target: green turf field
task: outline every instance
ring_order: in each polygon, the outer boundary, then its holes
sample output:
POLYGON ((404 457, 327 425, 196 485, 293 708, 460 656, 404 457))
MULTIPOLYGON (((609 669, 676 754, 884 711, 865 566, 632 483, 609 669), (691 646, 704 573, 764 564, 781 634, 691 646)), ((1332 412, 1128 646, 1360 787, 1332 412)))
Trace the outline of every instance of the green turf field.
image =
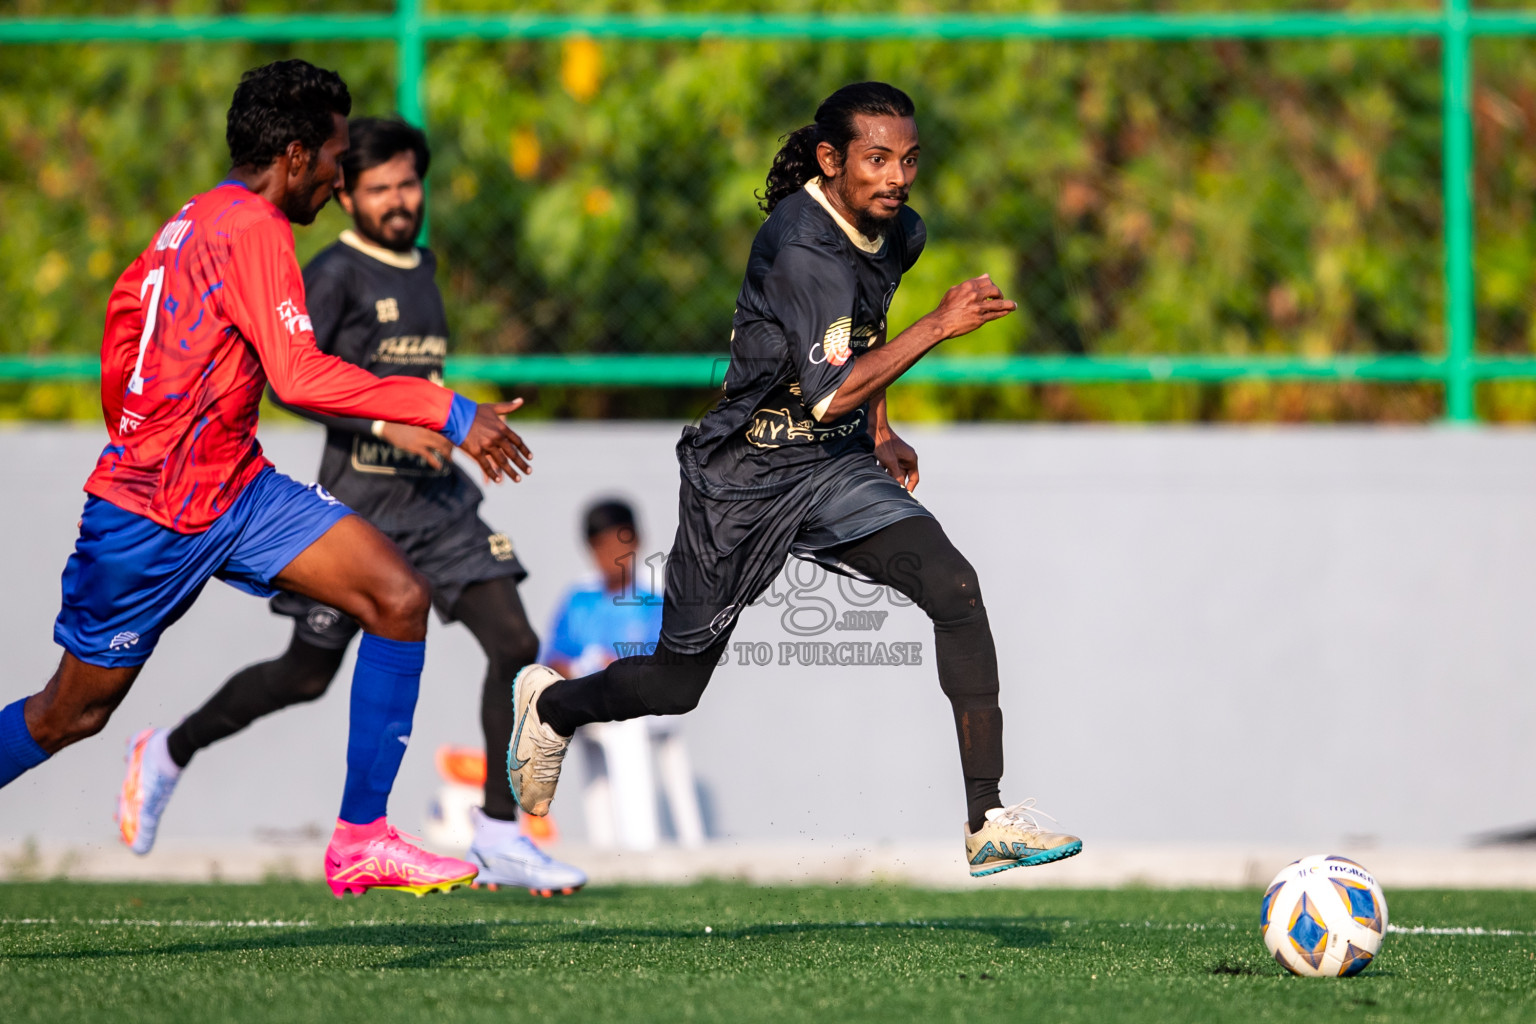
POLYGON ((1444 931, 1391 933, 1376 965, 1356 980, 1301 980, 1286 975, 1267 957, 1256 930, 1259 892, 1057 891, 980 890, 955 894, 895 888, 758 888, 720 883, 681 888, 607 888, 549 902, 518 893, 461 892, 422 899, 383 893, 337 903, 319 884, 216 885, 0 884, 0 1021, 176 1022, 210 1020, 352 1022, 715 1020, 728 1021, 1028 1021, 1536 1021, 1536 893, 1389 892, 1394 926, 1444 931))

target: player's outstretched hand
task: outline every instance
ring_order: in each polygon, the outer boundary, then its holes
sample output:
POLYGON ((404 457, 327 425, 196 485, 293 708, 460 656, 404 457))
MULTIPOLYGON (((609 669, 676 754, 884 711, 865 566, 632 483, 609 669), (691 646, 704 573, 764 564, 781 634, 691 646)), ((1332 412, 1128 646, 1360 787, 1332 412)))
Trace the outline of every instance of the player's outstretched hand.
POLYGON ((1006 299, 987 274, 960 283, 949 289, 931 316, 938 321, 946 337, 951 338, 970 333, 987 323, 1007 315, 1017 308, 1016 303, 1006 299))
POLYGON ((489 480, 500 482, 504 472, 514 482, 520 482, 522 474, 531 472, 528 461, 533 455, 519 436, 507 426, 502 417, 520 408, 523 403, 521 397, 507 402, 479 404, 474 420, 461 447, 478 462, 489 480))
POLYGON ((403 424, 385 422, 377 435, 389 444, 420 457, 436 469, 442 468, 450 460, 453 443, 444 435, 426 428, 403 424))
POLYGON ((892 431, 887 430, 882 433, 877 433, 875 437, 875 455, 881 466, 899 483, 910 492, 914 491, 919 482, 918 457, 914 449, 892 431))

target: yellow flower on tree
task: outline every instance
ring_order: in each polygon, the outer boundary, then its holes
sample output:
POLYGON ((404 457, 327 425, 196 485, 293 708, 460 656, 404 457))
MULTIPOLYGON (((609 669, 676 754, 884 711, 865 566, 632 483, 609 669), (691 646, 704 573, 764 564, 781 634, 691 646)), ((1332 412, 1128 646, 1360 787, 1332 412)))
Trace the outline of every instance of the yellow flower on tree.
POLYGON ((567 40, 563 45, 561 71, 561 83, 566 92, 579 102, 586 102, 596 95, 600 85, 602 69, 602 54, 599 45, 588 37, 578 36, 567 40))
POLYGON ((584 197, 584 209, 587 215, 595 217, 604 216, 612 210, 614 203, 613 195, 609 190, 599 187, 593 187, 587 191, 584 197))
POLYGON ((541 147, 537 136, 531 128, 524 127, 513 130, 509 146, 509 162, 514 175, 521 180, 530 180, 538 174, 541 158, 541 147))

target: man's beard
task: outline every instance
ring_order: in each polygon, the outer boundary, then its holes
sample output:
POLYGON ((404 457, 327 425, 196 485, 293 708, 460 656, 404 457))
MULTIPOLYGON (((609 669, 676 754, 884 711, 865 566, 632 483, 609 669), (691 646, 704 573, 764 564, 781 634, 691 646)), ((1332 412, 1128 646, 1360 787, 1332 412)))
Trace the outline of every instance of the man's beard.
MULTIPOLYGON (((867 208, 861 208, 854 205, 853 198, 840 191, 839 196, 844 207, 854 213, 853 226, 867 238, 880 239, 885 237, 897 219, 896 215, 899 211, 894 211, 890 217, 880 217, 867 208)), ((871 197, 871 199, 886 198, 899 198, 905 203, 906 194, 882 192, 871 197)))
POLYGON ((404 207, 398 207, 386 211, 376 222, 361 217, 355 218, 355 224, 361 234, 376 244, 393 251, 408 252, 414 248, 420 225, 420 218, 404 207), (391 235, 384 226, 397 215, 403 216, 410 221, 409 229, 398 238, 391 235))
POLYGON ((884 218, 878 217, 867 210, 858 210, 854 224, 855 228, 866 237, 871 239, 884 238, 895 220, 895 216, 884 218))
POLYGON ((324 186, 318 179, 308 183, 302 194, 291 197, 290 208, 286 212, 290 221, 298 225, 305 226, 312 224, 325 204, 330 198, 329 194, 324 202, 318 205, 314 205, 314 196, 324 186))

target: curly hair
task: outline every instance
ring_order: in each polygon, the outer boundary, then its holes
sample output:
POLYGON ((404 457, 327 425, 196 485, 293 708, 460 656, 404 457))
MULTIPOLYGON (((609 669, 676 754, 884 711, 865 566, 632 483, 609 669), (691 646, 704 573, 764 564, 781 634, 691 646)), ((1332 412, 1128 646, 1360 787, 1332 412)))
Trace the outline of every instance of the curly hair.
POLYGON ((350 146, 341 162, 346 189, 350 191, 355 185, 362 172, 388 162, 401 153, 410 152, 414 155, 417 176, 424 180, 430 163, 430 151, 425 135, 421 130, 398 118, 359 117, 349 121, 350 146))
POLYGON ((226 137, 232 166, 266 166, 283 153, 291 142, 297 141, 312 152, 318 150, 334 133, 333 115, 348 116, 352 103, 346 84, 336 72, 319 68, 301 59, 279 61, 247 71, 236 88, 227 117, 226 137))
POLYGON ((831 144, 841 160, 846 158, 848 145, 859 135, 855 119, 857 115, 912 117, 915 111, 913 101, 901 90, 884 82, 863 82, 844 86, 823 101, 817 109, 814 122, 789 133, 775 157, 767 176, 765 191, 757 194, 761 210, 768 215, 780 201, 803 187, 806 182, 821 173, 817 157, 817 147, 822 141, 831 144))

